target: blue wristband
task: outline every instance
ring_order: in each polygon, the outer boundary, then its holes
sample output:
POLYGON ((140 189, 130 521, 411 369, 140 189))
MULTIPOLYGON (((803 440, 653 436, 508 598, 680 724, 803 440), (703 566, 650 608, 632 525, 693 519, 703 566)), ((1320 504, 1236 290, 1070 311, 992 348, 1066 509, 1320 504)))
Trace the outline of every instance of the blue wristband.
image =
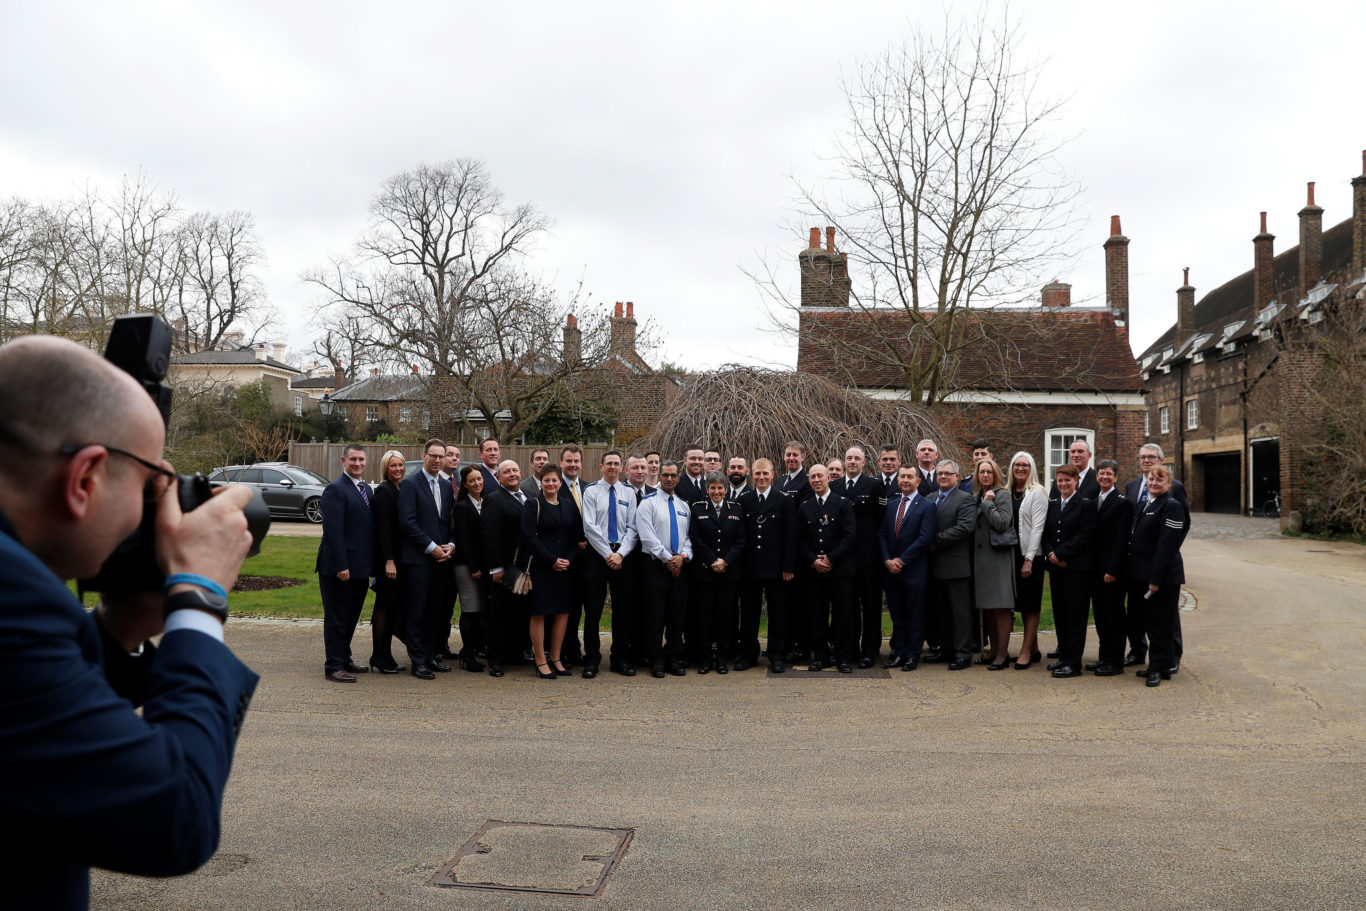
POLYGON ((226 598, 227 594, 221 585, 209 578, 198 574, 182 573, 176 573, 166 577, 163 589, 164 591, 177 584, 189 584, 203 589, 222 598, 226 598))

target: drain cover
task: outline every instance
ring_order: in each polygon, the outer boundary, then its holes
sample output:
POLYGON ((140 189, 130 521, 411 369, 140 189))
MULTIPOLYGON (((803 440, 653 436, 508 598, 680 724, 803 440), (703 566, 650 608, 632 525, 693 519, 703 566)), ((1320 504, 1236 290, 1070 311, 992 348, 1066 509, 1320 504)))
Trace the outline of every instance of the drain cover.
POLYGON ((625 852, 634 830, 488 820, 463 847, 458 855, 428 883, 438 886, 594 896, 600 895, 612 870, 625 852))

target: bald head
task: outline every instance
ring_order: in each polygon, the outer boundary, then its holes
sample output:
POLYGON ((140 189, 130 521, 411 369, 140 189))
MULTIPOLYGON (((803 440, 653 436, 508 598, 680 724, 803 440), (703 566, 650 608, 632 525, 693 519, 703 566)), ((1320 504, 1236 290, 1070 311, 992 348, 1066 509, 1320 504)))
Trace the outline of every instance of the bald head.
MULTIPOLYGON (((165 437, 160 414, 148 395, 131 376, 78 344, 51 336, 27 336, 0 346, 0 445, 10 450, 41 455, 55 454, 57 447, 67 443, 105 443, 129 449, 150 460, 159 460, 165 437)), ((20 467, 13 458, 5 458, 0 471, 20 467)), ((33 467, 31 463, 21 468, 28 475, 33 467)))

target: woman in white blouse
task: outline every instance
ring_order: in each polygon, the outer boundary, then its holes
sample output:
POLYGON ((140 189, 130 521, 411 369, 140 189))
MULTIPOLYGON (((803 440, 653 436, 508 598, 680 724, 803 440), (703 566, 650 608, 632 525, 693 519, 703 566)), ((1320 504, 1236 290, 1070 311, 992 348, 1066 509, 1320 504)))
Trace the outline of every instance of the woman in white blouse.
POLYGON ((1023 626, 1023 637, 1018 659, 1013 666, 1015 670, 1023 670, 1042 658, 1037 642, 1044 580, 1043 560, 1040 553, 1042 536, 1048 505, 1047 491, 1039 481, 1035 461, 1029 453, 1021 451, 1012 456, 1010 467, 1010 490, 1013 512, 1013 524, 1019 540, 1016 550, 1016 564, 1019 577, 1015 592, 1015 611, 1021 615, 1023 626))

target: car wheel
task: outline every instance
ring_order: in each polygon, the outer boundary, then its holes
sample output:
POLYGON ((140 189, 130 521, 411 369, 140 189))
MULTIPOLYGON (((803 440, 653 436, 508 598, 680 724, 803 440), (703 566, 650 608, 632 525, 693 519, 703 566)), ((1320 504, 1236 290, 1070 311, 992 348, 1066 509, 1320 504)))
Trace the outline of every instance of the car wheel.
POLYGON ((311 523, 318 524, 322 522, 323 517, 320 498, 315 497, 307 500, 304 507, 304 514, 306 519, 311 523))

